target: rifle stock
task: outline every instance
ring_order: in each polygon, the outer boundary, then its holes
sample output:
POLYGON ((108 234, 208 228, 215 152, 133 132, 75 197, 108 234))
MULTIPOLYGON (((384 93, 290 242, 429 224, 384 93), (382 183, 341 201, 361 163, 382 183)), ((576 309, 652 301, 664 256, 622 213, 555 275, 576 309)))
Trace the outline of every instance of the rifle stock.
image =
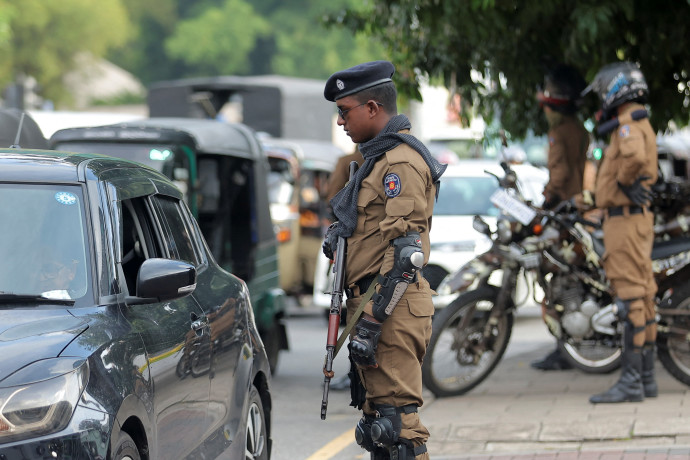
MULTIPOLYGON (((321 419, 325 421, 327 410, 330 382, 334 375, 332 368, 334 360, 340 322, 344 290, 346 261, 347 257, 347 240, 340 235, 337 240, 337 249, 335 252, 335 257, 334 272, 335 276, 331 293, 331 301, 329 313, 326 353, 323 371, 324 375, 324 387, 321 408, 321 419)), ((349 178, 352 179, 356 171, 358 166, 357 162, 352 161, 349 166, 349 178)))

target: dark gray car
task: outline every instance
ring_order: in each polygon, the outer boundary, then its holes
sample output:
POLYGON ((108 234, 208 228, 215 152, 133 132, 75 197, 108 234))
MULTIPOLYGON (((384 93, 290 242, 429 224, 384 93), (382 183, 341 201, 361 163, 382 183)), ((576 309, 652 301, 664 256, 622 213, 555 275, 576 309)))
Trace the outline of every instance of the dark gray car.
POLYGON ((28 150, 0 149, 0 375, 0 459, 83 458, 87 459, 270 458, 270 373, 265 350, 257 331, 246 284, 217 265, 179 190, 164 175, 137 163, 97 155, 28 150))

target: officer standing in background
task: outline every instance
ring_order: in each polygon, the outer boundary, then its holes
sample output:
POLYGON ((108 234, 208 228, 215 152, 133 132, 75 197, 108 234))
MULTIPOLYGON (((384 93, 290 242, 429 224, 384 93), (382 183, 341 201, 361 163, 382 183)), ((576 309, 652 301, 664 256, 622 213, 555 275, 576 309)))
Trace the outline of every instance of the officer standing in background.
POLYGON ((653 215, 649 207, 652 195, 649 187, 657 180, 657 159, 656 136, 648 120, 648 115, 643 105, 648 95, 648 86, 638 66, 629 62, 617 62, 603 67, 582 94, 594 91, 602 104, 598 130, 600 134, 610 134, 610 143, 599 166, 595 192, 596 207, 605 210, 603 227, 605 251, 602 264, 615 292, 616 314, 624 326, 622 366, 621 376, 617 383, 607 391, 590 397, 591 403, 617 403, 629 401, 641 401, 646 397, 655 397, 658 393, 654 372, 656 330, 654 297, 657 289, 652 270, 651 254, 654 237, 653 215))
POLYGON ((324 242, 324 253, 331 259, 336 248, 338 234, 347 238, 347 263, 345 273, 348 321, 352 316, 371 283, 375 283, 376 291, 356 323, 348 348, 357 370, 352 385, 361 385, 366 390, 363 399, 353 390, 353 406, 363 409, 363 415, 355 430, 356 443, 371 453, 371 459, 429 459, 425 444, 430 434, 419 418, 418 409, 423 403, 421 365, 431 334, 431 318, 434 312, 430 287, 418 269, 427 262, 430 250, 429 233, 435 198, 445 166, 437 162, 422 143, 409 133, 411 126, 407 116, 397 114, 397 92, 393 82, 394 66, 389 61, 373 61, 337 72, 328 79, 324 91, 325 99, 337 103, 338 123, 358 146, 364 161, 353 179, 330 201, 337 221, 330 227, 324 242))
MULTIPOLYGON (((582 192, 587 152, 589 144, 589 135, 577 113, 582 98, 581 93, 586 88, 586 82, 579 72, 572 66, 559 64, 545 75, 544 90, 538 93, 537 98, 549 125, 548 139, 549 143, 547 159, 547 166, 549 173, 549 179, 543 191, 545 209, 552 209, 560 202, 569 199, 582 192)), ((531 363, 532 367, 543 370, 554 370, 571 369, 571 365, 561 354, 557 346, 554 351, 542 359, 531 363)))

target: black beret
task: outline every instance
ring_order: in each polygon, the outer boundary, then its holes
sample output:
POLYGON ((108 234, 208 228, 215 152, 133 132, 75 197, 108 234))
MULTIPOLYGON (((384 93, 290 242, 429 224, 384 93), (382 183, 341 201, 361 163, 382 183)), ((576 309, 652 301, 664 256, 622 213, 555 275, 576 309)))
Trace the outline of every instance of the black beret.
POLYGON ((337 72, 330 76, 326 83, 324 91, 324 95, 326 99, 333 102, 344 97, 354 94, 368 88, 384 83, 392 81, 392 77, 395 71, 394 65, 390 61, 379 60, 360 64, 351 68, 337 72))

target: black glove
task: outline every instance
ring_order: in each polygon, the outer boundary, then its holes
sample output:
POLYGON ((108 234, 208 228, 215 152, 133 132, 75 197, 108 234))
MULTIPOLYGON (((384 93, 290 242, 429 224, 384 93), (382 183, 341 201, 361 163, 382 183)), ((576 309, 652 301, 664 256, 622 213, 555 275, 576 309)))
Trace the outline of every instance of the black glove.
POLYGON ((334 253, 336 252, 338 239, 337 233, 337 229, 340 223, 336 221, 329 226, 326 232, 322 246, 322 251, 325 256, 330 260, 334 260, 334 253))
POLYGON ((356 323, 355 328, 356 334, 351 340, 349 346, 351 359, 357 364, 361 366, 378 367, 375 357, 376 350, 382 327, 381 323, 373 322, 363 318, 356 323))
POLYGON ((635 204, 640 206, 648 204, 653 198, 651 190, 644 186, 641 182, 651 178, 647 176, 640 176, 630 186, 626 186, 618 182, 618 186, 629 199, 635 204))

